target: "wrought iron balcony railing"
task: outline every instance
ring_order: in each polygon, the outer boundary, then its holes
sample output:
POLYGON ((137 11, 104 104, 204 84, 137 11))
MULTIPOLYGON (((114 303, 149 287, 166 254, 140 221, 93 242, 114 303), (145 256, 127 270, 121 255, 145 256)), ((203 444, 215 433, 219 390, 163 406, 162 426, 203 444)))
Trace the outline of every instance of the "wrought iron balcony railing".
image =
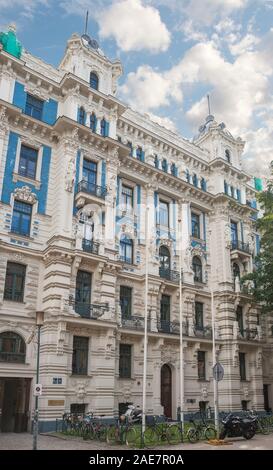
POLYGON ((109 304, 107 303, 95 304, 86 303, 77 301, 73 296, 69 296, 68 304, 74 308, 75 312, 79 314, 80 316, 84 318, 97 319, 102 316, 105 312, 109 310, 109 304))
POLYGON ((133 261, 132 257, 127 257, 123 255, 119 254, 118 259, 120 261, 127 264, 133 264, 133 261))
POLYGON ((83 251, 90 253, 97 254, 99 253, 99 243, 95 242, 92 240, 83 239, 82 242, 82 247, 83 251))
POLYGON ((159 270, 159 276, 164 279, 169 280, 178 284, 180 279, 179 272, 177 271, 166 268, 160 267, 159 270))
POLYGON ((232 244, 231 248, 232 250, 236 250, 244 252, 250 254, 250 248, 249 243, 246 243, 239 240, 232 240, 232 244))
POLYGON ((212 337, 212 327, 208 326, 200 326, 195 324, 194 327, 193 332, 194 330, 194 334, 196 337, 205 338, 211 339, 212 337))
POLYGON ((12 288, 8 288, 6 287, 4 291, 4 300, 9 300, 17 302, 23 302, 24 293, 23 290, 15 290, 12 288))
MULTIPOLYGON (((164 320, 163 321, 162 319, 158 321, 158 323, 157 327, 159 332, 171 334, 175 334, 179 335, 180 333, 180 323, 176 321, 172 322, 164 320)), ((188 336, 188 326, 187 322, 183 322, 182 326, 183 330, 183 335, 184 335, 188 336)))
POLYGON ((0 362, 4 362, 21 363, 25 363, 25 353, 1 352, 0 353, 0 362))
POLYGON ((106 187, 102 187, 84 180, 83 180, 77 184, 77 193, 82 192, 84 192, 95 196, 104 200, 107 193, 107 189, 106 187))
MULTIPOLYGON (((125 328, 137 330, 144 330, 144 317, 138 316, 126 316, 128 317, 122 316, 122 327, 125 328)), ((150 317, 148 317, 147 326, 148 331, 150 331, 150 317)))
POLYGON ((259 338, 258 331, 257 327, 256 329, 252 329, 246 328, 248 329, 239 329, 238 332, 238 338, 244 340, 249 341, 254 340, 258 340, 259 338))

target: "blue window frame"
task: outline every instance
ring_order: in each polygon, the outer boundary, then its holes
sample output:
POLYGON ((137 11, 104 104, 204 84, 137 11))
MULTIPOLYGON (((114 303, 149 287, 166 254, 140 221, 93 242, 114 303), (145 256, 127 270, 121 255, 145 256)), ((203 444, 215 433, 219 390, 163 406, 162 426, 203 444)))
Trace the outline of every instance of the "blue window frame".
POLYGON ((26 114, 36 119, 41 120, 42 120, 43 113, 44 101, 41 100, 29 94, 28 93, 26 99, 25 114, 26 114))
POLYGON ((120 260, 124 262, 129 264, 133 264, 133 240, 126 236, 122 236, 121 240, 120 241, 120 260))
POLYGON ((196 238, 200 239, 200 217, 198 214, 192 213, 191 213, 192 231, 192 236, 196 238))
POLYGON ((231 193, 231 197, 234 198, 235 198, 235 191, 233 186, 231 186, 230 189, 231 193))
POLYGON ((108 132, 109 126, 108 122, 103 118, 101 121, 101 134, 103 137, 107 137, 108 136, 108 132))
POLYGON ((207 185, 206 181, 202 176, 200 184, 201 185, 201 189, 204 191, 208 190, 207 189, 207 185))
POLYGON ((98 90, 99 80, 99 79, 97 75, 95 72, 91 72, 90 75, 90 87, 96 90, 98 90))
POLYGON ((136 151, 136 155, 137 159, 141 161, 142 159, 142 147, 137 147, 136 151))
POLYGON ((198 178, 196 174, 194 174, 193 177, 193 185, 196 187, 198 187, 198 178))
POLYGON ((83 163, 83 172, 82 174, 83 178, 82 178, 87 184, 91 191, 95 191, 97 182, 97 163, 84 158, 83 163))
POLYGON ((167 202, 160 200, 159 203, 159 224, 160 226, 169 227, 169 205, 167 202))
POLYGON ((79 109, 78 118, 78 122, 83 125, 85 125, 86 117, 86 115, 84 107, 81 106, 79 109))
POLYGON ((129 211, 133 209, 134 205, 134 192, 133 188, 129 187, 125 185, 122 185, 121 199, 122 207, 127 210, 129 211))
POLYGON ((225 180, 224 183, 224 190, 225 194, 229 195, 228 194, 228 184, 225 180))
POLYGON ((22 145, 21 147, 19 164, 18 173, 23 176, 28 178, 35 179, 38 155, 38 151, 35 149, 22 145))
POLYGON ((159 168, 159 160, 157 155, 155 155, 154 158, 154 164, 155 168, 159 168))
POLYGON ((132 142, 129 141, 128 140, 126 145, 129 147, 130 151, 130 156, 134 155, 133 154, 133 149, 132 142))
POLYGON ((173 164, 172 162, 171 167, 171 173, 173 176, 177 176, 177 168, 174 162, 173 164))
POLYGON ((185 174, 186 178, 186 180, 189 184, 190 182, 190 175, 189 170, 186 170, 185 174))
POLYGON ((95 113, 93 112, 90 116, 90 129, 94 132, 96 132, 97 123, 97 119, 95 113))
POLYGON ((231 234, 232 244, 233 246, 237 246, 238 242, 238 226, 237 222, 231 221, 231 234))
POLYGON ((32 209, 32 205, 23 202, 15 201, 14 204, 12 221, 11 230, 12 232, 27 236, 29 236, 30 232, 31 222, 32 209))
POLYGON ((168 170, 168 164, 166 159, 163 159, 162 162, 162 170, 165 172, 169 171, 168 170))

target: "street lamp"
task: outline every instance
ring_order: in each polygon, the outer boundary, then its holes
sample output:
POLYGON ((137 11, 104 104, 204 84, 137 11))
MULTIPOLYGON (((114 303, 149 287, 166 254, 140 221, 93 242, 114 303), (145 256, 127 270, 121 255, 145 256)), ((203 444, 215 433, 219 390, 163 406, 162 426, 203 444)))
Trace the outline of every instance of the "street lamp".
MULTIPOLYGON (((36 313, 36 325, 38 330, 37 349, 37 353, 36 374, 36 384, 40 383, 39 382, 39 374, 40 352, 40 338, 41 328, 44 322, 44 313, 43 311, 39 311, 37 312, 36 313)), ((38 426, 39 422, 38 409, 38 403, 39 396, 35 390, 35 407, 33 423, 33 450, 37 450, 37 446, 38 426)))

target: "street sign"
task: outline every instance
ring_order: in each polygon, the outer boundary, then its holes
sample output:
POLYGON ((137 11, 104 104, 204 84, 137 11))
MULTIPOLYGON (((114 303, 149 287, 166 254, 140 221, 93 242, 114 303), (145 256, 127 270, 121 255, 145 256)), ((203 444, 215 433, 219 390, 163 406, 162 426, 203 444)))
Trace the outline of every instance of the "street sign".
POLYGON ((42 385, 40 384, 36 384, 34 388, 34 396, 41 396, 42 394, 42 385))
POLYGON ((217 382, 222 380, 224 376, 224 369, 222 365, 218 362, 213 366, 213 376, 214 378, 217 382))

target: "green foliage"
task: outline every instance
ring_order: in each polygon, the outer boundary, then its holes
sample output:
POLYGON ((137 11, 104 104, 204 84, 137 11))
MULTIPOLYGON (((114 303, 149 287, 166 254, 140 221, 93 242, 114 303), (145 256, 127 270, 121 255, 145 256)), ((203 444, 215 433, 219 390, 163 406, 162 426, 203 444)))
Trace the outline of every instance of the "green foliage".
POLYGON ((272 176, 265 191, 261 192, 257 197, 263 211, 263 217, 257 221, 257 227, 261 234, 261 250, 255 261, 256 269, 253 273, 249 274, 242 279, 242 282, 249 280, 253 281, 253 286, 251 290, 255 300, 261 303, 263 312, 265 313, 273 311, 273 161, 271 164, 272 176))

